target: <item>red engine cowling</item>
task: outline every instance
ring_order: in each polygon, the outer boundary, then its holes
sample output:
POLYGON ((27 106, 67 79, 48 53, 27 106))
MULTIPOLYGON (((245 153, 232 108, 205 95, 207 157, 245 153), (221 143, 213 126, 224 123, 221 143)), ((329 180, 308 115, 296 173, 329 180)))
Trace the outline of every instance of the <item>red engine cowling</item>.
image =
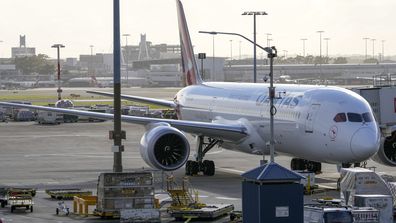
POLYGON ((166 171, 172 171, 177 169, 181 167, 185 164, 189 157, 190 151, 190 146, 188 141, 185 135, 179 130, 166 124, 161 124, 153 127, 146 132, 141 139, 140 144, 140 152, 143 159, 149 166, 166 171))

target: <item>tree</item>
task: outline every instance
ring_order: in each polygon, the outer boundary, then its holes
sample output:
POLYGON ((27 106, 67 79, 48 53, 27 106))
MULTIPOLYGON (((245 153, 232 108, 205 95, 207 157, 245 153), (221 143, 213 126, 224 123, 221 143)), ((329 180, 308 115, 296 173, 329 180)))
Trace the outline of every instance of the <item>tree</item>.
POLYGON ((374 58, 370 58, 366 59, 362 62, 365 63, 377 63, 378 65, 378 60, 374 58))
POLYGON ((333 64, 347 64, 347 58, 345 57, 337 57, 336 59, 335 57, 333 64))
POLYGON ((52 74, 54 73, 56 69, 55 70, 56 67, 48 61, 48 56, 44 54, 40 54, 36 55, 32 56, 18 57, 15 58, 15 63, 16 69, 20 71, 24 74, 30 74, 34 73, 45 74, 52 74))

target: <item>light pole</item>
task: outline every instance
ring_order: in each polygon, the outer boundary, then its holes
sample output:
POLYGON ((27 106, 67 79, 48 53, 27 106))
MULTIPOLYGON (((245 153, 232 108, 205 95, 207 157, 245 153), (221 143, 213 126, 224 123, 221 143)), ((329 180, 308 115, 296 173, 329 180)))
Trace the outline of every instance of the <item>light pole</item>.
POLYGON ((325 41, 326 39, 326 59, 328 59, 328 40, 329 42, 330 38, 324 38, 325 41))
POLYGON ((375 43, 376 39, 371 39, 372 43, 372 48, 373 60, 375 57, 375 43))
POLYGON ((385 40, 381 40, 382 46, 382 57, 381 61, 384 60, 385 57, 384 52, 384 44, 385 40))
POLYGON ((239 41, 239 60, 241 60, 241 41, 239 41))
POLYGON ((204 59, 206 59, 206 53, 198 53, 198 59, 202 60, 201 61, 201 78, 204 79, 204 59))
POLYGON ((273 35, 270 33, 266 33, 267 47, 271 46, 270 45, 270 40, 269 36, 273 35))
POLYGON ((254 41, 253 50, 253 60, 254 72, 253 82, 256 83, 257 81, 257 69, 256 52, 256 15, 268 15, 266 12, 262 11, 248 11, 250 12, 245 12, 241 14, 244 15, 253 15, 253 30, 254 28, 253 37, 253 43, 254 41))
POLYGON ((299 39, 303 42, 303 57, 305 57, 305 41, 309 39, 306 38, 301 38, 303 39, 299 39))
POLYGON ((57 91, 58 95, 58 100, 61 100, 61 92, 62 92, 60 80, 60 48, 64 48, 65 46, 61 44, 55 44, 51 46, 53 47, 51 48, 57 48, 57 71, 58 87, 57 91))
POLYGON ((130 34, 123 34, 123 35, 125 38, 125 53, 126 57, 125 55, 126 64, 125 62, 126 66, 126 86, 129 86, 128 71, 128 53, 127 49, 128 43, 128 36, 129 38, 130 34))
POLYGON ((229 40, 230 42, 230 60, 231 62, 233 57, 232 52, 232 41, 234 40, 229 40))
MULTIPOLYGON (((0 43, 3 43, 3 40, 0 40, 0 43)), ((3 54, 0 54, 0 58, 2 55, 3 54)))
POLYGON ((320 48, 319 52, 321 53, 319 53, 320 65, 322 61, 321 62, 322 58, 321 59, 322 55, 322 33, 325 31, 317 31, 318 34, 319 32, 320 44, 320 48))
POLYGON ((210 77, 211 75, 211 81, 213 77, 214 79, 215 67, 215 37, 213 34, 212 39, 212 71, 210 77))
MULTIPOLYGON (((269 95, 270 101, 270 162, 273 163, 274 161, 275 150, 274 129, 274 117, 276 113, 276 109, 274 105, 275 91, 275 87, 273 87, 273 61, 276 56, 277 58, 277 52, 276 48, 274 46, 270 47, 266 47, 264 50, 268 53, 268 57, 270 60, 270 75, 269 73, 270 79, 269 95)), ((263 160, 265 160, 265 155, 263 155, 263 160)))
POLYGON ((93 76, 94 75, 93 68, 93 49, 94 45, 90 45, 89 48, 90 46, 90 53, 91 51, 90 60, 90 75, 93 76))
POLYGON ((267 40, 268 44, 269 45, 272 43, 270 42, 274 40, 270 38, 270 39, 267 40))
POLYGON ((287 54, 288 51, 287 50, 283 50, 284 54, 284 57, 286 60, 287 54))
POLYGON ((365 59, 367 59, 367 41, 371 38, 364 37, 363 40, 365 40, 365 59))
POLYGON ((114 103, 114 129, 111 135, 114 142, 114 146, 112 146, 113 158, 113 172, 122 172, 123 169, 122 164, 122 153, 124 150, 122 143, 122 139, 125 139, 125 132, 121 128, 121 80, 120 76, 121 72, 121 62, 120 58, 121 54, 120 27, 120 0, 113 0, 113 65, 114 63, 113 70, 114 75, 113 77, 114 103))

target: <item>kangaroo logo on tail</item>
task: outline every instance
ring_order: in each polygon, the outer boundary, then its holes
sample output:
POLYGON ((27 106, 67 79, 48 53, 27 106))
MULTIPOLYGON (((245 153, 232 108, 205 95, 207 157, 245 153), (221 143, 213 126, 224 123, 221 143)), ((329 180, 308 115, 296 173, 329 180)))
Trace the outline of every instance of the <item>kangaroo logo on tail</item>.
POLYGON ((198 72, 197 65, 195 59, 192 45, 185 16, 182 4, 180 0, 176 0, 178 16, 178 23, 180 39, 181 50, 182 66, 185 83, 186 86, 193 85, 202 84, 202 79, 198 72))

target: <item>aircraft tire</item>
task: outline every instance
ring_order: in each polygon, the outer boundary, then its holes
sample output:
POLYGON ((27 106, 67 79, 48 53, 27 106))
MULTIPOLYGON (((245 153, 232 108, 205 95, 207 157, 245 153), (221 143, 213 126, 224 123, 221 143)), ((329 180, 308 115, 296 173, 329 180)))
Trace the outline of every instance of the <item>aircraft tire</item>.
POLYGON ((191 163, 195 161, 189 160, 186 162, 185 169, 185 175, 190 176, 192 176, 191 169, 191 163))
POLYGON ((207 176, 213 176, 215 173, 215 166, 214 161, 208 160, 204 160, 203 163, 203 174, 207 176))
POLYGON ((185 170, 186 170, 185 174, 188 176, 192 176, 197 174, 199 171, 199 166, 198 162, 190 160, 188 160, 186 164, 185 170))
POLYGON ((199 170, 199 163, 195 161, 192 161, 190 168, 191 166, 191 176, 196 175, 198 174, 199 170))
POLYGON ((306 169, 305 160, 296 158, 293 158, 291 161, 291 169, 294 170, 304 170, 306 169))

